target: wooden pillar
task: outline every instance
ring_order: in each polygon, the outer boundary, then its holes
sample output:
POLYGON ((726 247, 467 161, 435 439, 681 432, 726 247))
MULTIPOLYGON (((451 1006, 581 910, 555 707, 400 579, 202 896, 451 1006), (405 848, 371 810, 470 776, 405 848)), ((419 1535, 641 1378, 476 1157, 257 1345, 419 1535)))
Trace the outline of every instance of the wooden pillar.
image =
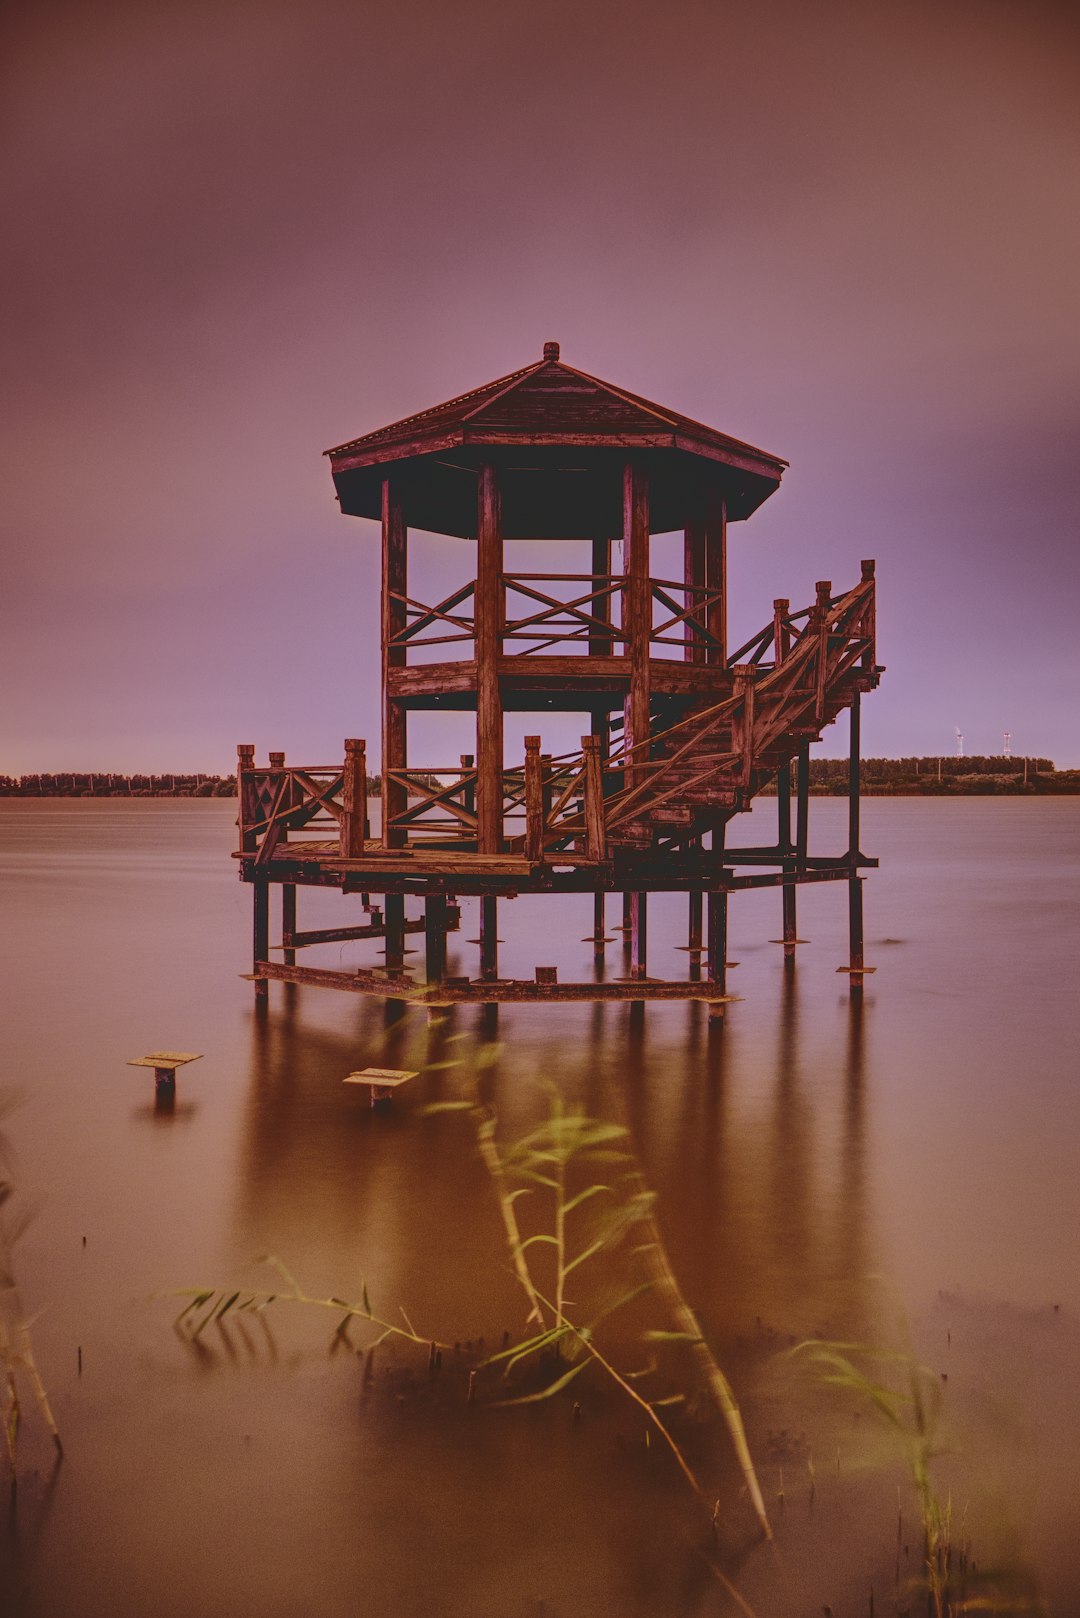
POLYGON ((474 814, 476 805, 475 780, 465 780, 464 778, 472 773, 475 762, 475 756, 469 753, 459 755, 460 766, 463 773, 462 800, 463 806, 469 813, 474 814))
POLYGON ((635 891, 630 895, 631 905, 631 978, 644 979, 647 975, 647 892, 635 891))
POLYGON ((447 960, 447 901, 444 894, 429 894, 425 901, 426 976, 429 983, 440 983, 445 979, 447 960))
POLYGON ((634 784, 645 776, 640 766, 647 761, 651 698, 649 661, 652 609, 649 568, 649 494, 647 469, 639 458, 629 458, 624 465, 623 545, 627 578, 624 610, 629 626, 630 687, 626 715, 628 723, 627 745, 641 748, 635 756, 635 767, 629 770, 627 784, 634 784))
MULTIPOLYGON (((269 960, 269 878, 261 872, 255 876, 253 884, 253 970, 257 970, 259 966, 269 960)), ((268 995, 268 982, 263 979, 255 982, 256 999, 266 999, 268 995)))
POLYGON ((860 795, 861 731, 860 692, 856 689, 851 698, 849 733, 848 832, 848 857, 853 867, 860 853, 860 795))
POLYGON ((848 857, 850 863, 849 890, 849 931, 850 967, 856 969, 850 979, 852 990, 861 994, 863 984, 862 969, 864 965, 863 907, 862 879, 858 875, 857 861, 859 856, 860 834, 860 767, 861 733, 860 694, 857 689, 853 694, 850 711, 849 762, 849 824, 848 857))
POLYGON ((700 514, 685 526, 684 533, 684 606, 690 615, 684 622, 684 660, 698 665, 705 662, 705 646, 698 633, 698 627, 705 615, 702 609, 706 567, 705 558, 705 521, 700 514))
POLYGON ((692 953, 698 953, 702 951, 703 923, 703 893, 699 890, 694 890, 689 893, 688 910, 688 939, 687 948, 692 953))
POLYGON ((399 972, 403 969, 405 960, 405 902, 404 895, 400 893, 387 893, 384 897, 385 939, 385 963, 388 971, 399 972))
POLYGON ((541 736, 528 734, 524 739, 525 751, 524 771, 525 821, 524 853, 528 860, 538 863, 543 860, 543 837, 545 822, 544 783, 544 769, 540 752, 541 736))
POLYGON ((392 644, 393 637, 406 627, 407 620, 405 598, 407 590, 407 535, 400 493, 390 477, 382 482, 382 535, 381 632, 383 687, 382 764, 382 842, 384 849, 403 847, 407 839, 405 828, 392 828, 391 820, 407 808, 407 790, 403 784, 391 780, 391 772, 405 770, 407 763, 407 720, 404 705, 390 691, 391 671, 405 667, 406 647, 392 644))
MULTIPOLYGON (((593 539, 591 547, 591 567, 594 591, 608 589, 611 584, 611 538, 593 539)), ((608 625, 613 621, 613 596, 605 593, 600 599, 594 599, 587 609, 593 617, 601 620, 608 625)), ((588 637, 589 656, 610 656, 612 652, 612 639, 600 632, 594 632, 588 637)))
MULTIPOLYGON (((707 909, 707 972, 709 982, 715 984, 719 995, 727 993, 727 960, 728 894, 725 888, 709 890, 707 909)), ((710 1020, 721 1019, 724 1015, 724 1003, 710 1003, 710 1020)))
POLYGON ((475 597, 475 634, 477 697, 477 779, 478 852, 497 855, 501 850, 503 819, 503 716, 498 674, 504 617, 503 552, 500 497, 496 468, 489 462, 480 467, 478 486, 477 573, 475 597))
POLYGON ((281 887, 282 940, 284 964, 295 965, 296 953, 294 945, 297 917, 297 892, 296 885, 292 883, 284 883, 281 887))
POLYGON ((584 766, 584 789, 583 796, 584 808, 586 853, 589 858, 598 862, 604 862, 607 858, 607 832, 604 813, 602 763, 599 738, 591 734, 581 738, 584 766))
POLYGON ((710 598, 706 619, 706 626, 712 638, 706 654, 706 662, 713 666, 727 667, 727 570, 726 503, 722 494, 714 490, 709 493, 706 500, 705 523, 705 567, 706 585, 710 598))
POLYGON ((591 939, 593 946, 593 961, 600 961, 604 960, 605 928, 605 900, 606 896, 603 890, 597 889, 593 896, 593 933, 591 939))
POLYGON ((240 744, 237 748, 237 782, 239 849, 240 853, 255 853, 257 849, 257 834, 251 827, 256 817, 253 791, 254 745, 240 744))
POLYGON ((483 895, 480 902, 480 935, 481 977, 485 982, 498 978, 498 943, 497 898, 492 895, 483 895))
POLYGON ((367 827, 367 782, 366 745, 364 740, 351 738, 345 740, 345 757, 343 775, 342 814, 340 834, 340 851, 343 858, 353 859, 363 857, 367 827))
POLYGON ((808 807, 810 770, 809 747, 808 742, 800 748, 797 758, 796 790, 797 794, 795 855, 797 871, 805 870, 808 848, 808 807))

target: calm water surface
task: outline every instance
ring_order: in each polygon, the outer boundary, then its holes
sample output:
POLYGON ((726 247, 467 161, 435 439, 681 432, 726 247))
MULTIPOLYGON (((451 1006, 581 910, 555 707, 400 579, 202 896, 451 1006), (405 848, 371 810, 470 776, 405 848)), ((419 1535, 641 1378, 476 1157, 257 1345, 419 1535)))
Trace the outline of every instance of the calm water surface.
MULTIPOLYGON (((1080 1609, 1074 1545, 1080 1421, 1080 1062, 1080 801, 869 800, 863 846, 883 861, 866 885, 867 959, 878 967, 859 1011, 835 969, 845 958, 845 892, 838 884, 800 892, 798 968, 783 971, 777 893, 732 900, 730 987, 744 998, 716 1028, 694 1007, 502 1008, 494 1032, 471 1007, 433 1021, 417 1010, 388 1026, 382 1006, 326 991, 272 985, 267 1012, 256 1014, 246 971, 251 895, 235 881, 229 801, 0 801, 4 1009, 0 1082, 24 1099, 4 1121, 21 1194, 36 1210, 16 1252, 18 1277, 67 1453, 58 1469, 28 1397, 19 1445, 19 1488, 2 1530, 0 1610, 43 1618, 148 1618, 384 1614, 412 1618, 562 1618, 736 1611, 707 1564, 717 1557, 758 1614, 854 1614, 897 1612, 897 1484, 901 1485, 902 1581, 920 1552, 901 1458, 856 1399, 824 1395, 781 1351, 812 1333, 886 1345, 908 1330, 921 1356, 944 1378, 941 1476, 981 1560, 1023 1571, 1058 1614, 1080 1609), (423 1115, 424 1103, 482 1094, 508 1141, 541 1119, 549 1104, 539 1079, 595 1115, 623 1125, 656 1204, 670 1262, 736 1386, 777 1532, 778 1553, 749 1548, 747 1507, 723 1432, 703 1407, 669 1417, 721 1513, 719 1539, 629 1400, 585 1375, 563 1401, 497 1410, 495 1380, 466 1405, 467 1342, 496 1346, 525 1327, 492 1187, 464 1114, 423 1115), (291 1306, 182 1339, 159 1292, 192 1285, 271 1284, 255 1261, 280 1254, 309 1292, 359 1299, 451 1345, 434 1381, 422 1350, 384 1344, 371 1367, 349 1345, 327 1352, 334 1318, 291 1306), (205 1053, 180 1075, 175 1113, 155 1112, 152 1077, 125 1060, 162 1047, 205 1053), (421 1072, 385 1115, 341 1079, 369 1063, 421 1072)), ((503 905, 503 971, 557 961, 565 978, 589 976, 589 899, 503 905)), ((684 903, 672 901, 650 915, 651 970, 684 973, 684 903)), ((604 1341, 624 1370, 645 1365, 641 1326, 666 1324, 633 1307, 604 1341)), ((678 1349, 661 1345, 648 1397, 692 1388, 678 1349)), ((812 827, 823 852, 843 846, 844 803, 814 800, 812 827)), ((339 894, 301 895, 301 926, 355 919, 339 894)), ((475 971, 476 903, 466 901, 450 970, 475 971)), ((371 946, 345 944, 304 952, 309 964, 372 961, 371 946)), ((746 842, 767 838, 774 810, 763 804, 739 832, 746 842)))

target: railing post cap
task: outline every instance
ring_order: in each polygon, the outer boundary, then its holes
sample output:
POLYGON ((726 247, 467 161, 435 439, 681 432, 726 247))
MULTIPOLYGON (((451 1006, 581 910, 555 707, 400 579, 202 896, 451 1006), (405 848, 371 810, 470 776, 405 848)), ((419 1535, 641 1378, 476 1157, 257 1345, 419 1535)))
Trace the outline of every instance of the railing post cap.
POLYGON ((255 748, 253 744, 238 744, 237 749, 238 756, 245 757, 254 757, 255 748))
POLYGON ((268 753, 268 757, 269 763, 272 768, 279 768, 284 766, 285 758, 285 753, 282 751, 273 751, 268 753))
POLYGON ((541 737, 537 735, 526 735, 524 738, 524 744, 526 751, 539 751, 541 744, 541 737))
POLYGON ((774 609, 785 611, 790 607, 790 598, 774 598, 774 609))
POLYGON ((346 751, 366 751, 366 739, 346 738, 344 745, 346 751))
POLYGON ((875 559, 864 559, 861 563, 862 577, 864 581, 873 578, 875 574, 875 559))
POLYGON ((818 595, 830 595, 832 588, 832 580, 822 580, 816 582, 815 588, 818 595))

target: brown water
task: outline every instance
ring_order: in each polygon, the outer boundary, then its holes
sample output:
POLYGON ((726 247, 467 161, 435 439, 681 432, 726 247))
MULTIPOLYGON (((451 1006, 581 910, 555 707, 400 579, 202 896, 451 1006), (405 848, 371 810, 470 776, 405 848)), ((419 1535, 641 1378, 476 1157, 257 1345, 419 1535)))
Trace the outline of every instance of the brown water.
MULTIPOLYGON (((883 860, 867 884, 867 958, 879 968, 858 1011, 834 969, 845 957, 843 888, 802 891, 798 969, 784 974, 775 894, 737 896, 732 905, 732 989, 744 997, 719 1029, 691 1007, 502 1008, 494 1035, 472 1008, 432 1022, 419 1010, 388 1026, 381 1006, 329 992, 273 985, 266 1015, 256 1014, 246 970, 250 902, 229 861, 234 806, 226 801, 0 802, 4 996, 1 1082, 25 1097, 4 1124, 34 1217, 17 1248, 18 1277, 67 1453, 58 1467, 28 1394, 18 1452, 19 1487, 4 1526, 0 1610, 46 1618, 319 1614, 557 1618, 735 1611, 707 1563, 718 1560, 758 1614, 858 1614, 902 1611, 912 1598, 896 1588, 898 1484, 901 1582, 919 1562, 919 1533, 902 1457, 864 1399, 822 1393, 780 1351, 810 1333, 891 1344, 902 1317, 929 1366, 944 1374, 940 1481, 980 1560, 1022 1572, 1061 1615, 1080 1608, 1074 1541, 1080 1402, 1078 963, 1080 951, 1080 802, 870 800, 863 845, 883 860), (552 1402, 499 1410, 493 1372, 465 1403, 466 1365, 525 1326, 492 1189, 466 1115, 422 1116, 425 1101, 474 1095, 479 1050, 481 1090, 509 1141, 546 1114, 541 1078, 594 1115, 625 1124, 641 1172, 652 1187, 671 1264, 736 1386, 776 1530, 777 1553, 757 1546, 724 1430, 704 1407, 664 1409, 710 1495, 720 1499, 719 1537, 636 1406, 593 1371, 552 1402), (334 1317, 288 1305, 207 1328, 195 1344, 171 1330, 175 1305, 152 1294, 189 1285, 272 1284, 252 1261, 276 1252, 310 1292, 359 1299, 450 1344, 435 1379, 422 1349, 384 1344, 371 1368, 349 1347, 327 1351, 334 1317), (174 1114, 155 1112, 152 1075, 124 1062, 160 1047, 206 1053, 180 1075, 174 1114), (341 1078, 368 1063, 421 1070, 385 1115, 341 1078)), ((556 960, 566 976, 588 976, 588 899, 504 905, 504 971, 556 960)), ((647 1298, 607 1331, 605 1351, 626 1371, 645 1363, 639 1329, 669 1325, 647 1298)), ((651 970, 684 972, 682 902, 650 915, 651 970)), ((661 1345, 646 1395, 695 1390, 679 1349, 661 1345)), ((816 799, 811 820, 823 850, 842 845, 844 804, 816 799)), ((301 924, 340 920, 345 900, 301 893, 301 924)), ((475 906, 469 901, 452 953, 474 970, 475 906)), ((306 951, 305 960, 363 961, 365 945, 306 951)), ((767 836, 769 806, 747 818, 745 840, 767 836)))

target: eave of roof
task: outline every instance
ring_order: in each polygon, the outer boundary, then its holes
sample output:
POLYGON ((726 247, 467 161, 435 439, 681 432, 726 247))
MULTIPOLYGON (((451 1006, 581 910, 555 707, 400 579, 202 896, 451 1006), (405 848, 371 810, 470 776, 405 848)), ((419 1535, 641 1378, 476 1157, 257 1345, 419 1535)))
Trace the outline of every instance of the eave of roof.
POLYGON ((454 441, 482 443, 489 438, 504 443, 581 442, 582 429, 544 427, 541 406, 538 420, 519 426, 503 422, 487 430, 474 419, 504 396, 513 394, 527 379, 547 370, 574 379, 627 406, 640 419, 622 421, 617 431, 596 431, 596 440, 618 443, 646 436, 655 444, 657 431, 671 433, 671 443, 692 453, 722 452, 720 458, 753 461, 775 469, 778 480, 788 463, 781 458, 565 364, 559 359, 557 344, 547 344, 543 359, 473 390, 325 451, 335 465, 344 462, 353 467, 398 458, 396 453, 421 454, 454 441))

